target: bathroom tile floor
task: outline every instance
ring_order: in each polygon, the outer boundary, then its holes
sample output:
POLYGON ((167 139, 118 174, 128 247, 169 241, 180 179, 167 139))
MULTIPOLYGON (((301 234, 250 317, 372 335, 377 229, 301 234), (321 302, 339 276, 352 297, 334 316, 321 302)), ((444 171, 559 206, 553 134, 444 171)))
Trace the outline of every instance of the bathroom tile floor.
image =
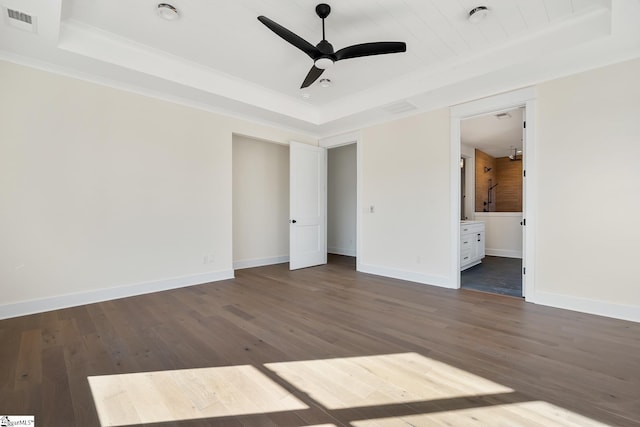
POLYGON ((522 260, 518 258, 511 258, 491 256, 486 256, 480 264, 461 272, 461 287, 464 289, 469 289, 499 294, 522 297, 522 260))

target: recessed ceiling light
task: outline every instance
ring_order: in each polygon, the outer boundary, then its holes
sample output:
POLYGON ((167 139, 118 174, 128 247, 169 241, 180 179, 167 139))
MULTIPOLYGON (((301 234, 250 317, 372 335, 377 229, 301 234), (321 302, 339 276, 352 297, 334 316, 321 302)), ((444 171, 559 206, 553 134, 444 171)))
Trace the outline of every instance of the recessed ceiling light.
POLYGON ((485 6, 479 6, 474 8, 469 11, 468 19, 470 23, 476 24, 480 22, 485 19, 488 15, 489 13, 489 9, 485 6))
POLYGON ((157 7, 157 14, 164 19, 170 21, 177 20, 180 16, 178 11, 175 7, 170 4, 164 3, 160 3, 157 7))
POLYGON ((311 94, 307 92, 305 92, 301 94, 301 97, 306 100, 310 99, 311 98, 311 94))
POLYGON ((326 79, 321 79, 319 82, 320 86, 324 88, 328 88, 328 87, 332 86, 332 81, 329 79, 324 78, 326 79))

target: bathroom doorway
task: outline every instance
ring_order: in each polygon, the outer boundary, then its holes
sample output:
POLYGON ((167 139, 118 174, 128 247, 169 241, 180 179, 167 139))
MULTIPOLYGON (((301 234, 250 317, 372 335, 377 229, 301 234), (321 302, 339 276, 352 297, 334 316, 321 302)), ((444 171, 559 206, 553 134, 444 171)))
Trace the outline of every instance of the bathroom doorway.
POLYGON ((461 184, 461 223, 461 263, 460 284, 461 288, 519 297, 523 296, 523 192, 524 132, 525 107, 521 106, 462 119, 460 123, 460 138, 463 174, 461 184), (472 234, 465 234, 462 230, 473 230, 472 234), (473 169, 468 168, 468 164, 473 164, 473 169))

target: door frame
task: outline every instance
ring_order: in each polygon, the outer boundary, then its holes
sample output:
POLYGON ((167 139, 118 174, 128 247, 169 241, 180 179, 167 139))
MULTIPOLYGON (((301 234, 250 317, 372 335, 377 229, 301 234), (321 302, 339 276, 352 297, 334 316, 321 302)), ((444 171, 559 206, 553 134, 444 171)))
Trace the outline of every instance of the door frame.
POLYGON ((360 264, 362 243, 361 234, 362 215, 361 202, 362 186, 361 147, 361 135, 360 131, 356 131, 319 139, 319 146, 329 149, 347 145, 356 144, 356 271, 361 271, 360 264))
POLYGON ((537 91, 535 87, 529 87, 514 91, 477 100, 457 105, 450 108, 451 137, 450 141, 451 199, 451 233, 452 239, 450 259, 451 270, 450 275, 452 288, 460 289, 460 208, 459 204, 461 196, 459 162, 461 155, 460 123, 464 119, 497 111, 525 106, 526 127, 524 131, 524 154, 523 168, 526 172, 526 184, 523 183, 523 218, 527 219, 523 232, 523 267, 527 273, 523 275, 523 296, 527 302, 534 298, 535 288, 535 235, 536 217, 535 212, 536 202, 537 172, 535 160, 536 154, 535 150, 536 106, 537 91))

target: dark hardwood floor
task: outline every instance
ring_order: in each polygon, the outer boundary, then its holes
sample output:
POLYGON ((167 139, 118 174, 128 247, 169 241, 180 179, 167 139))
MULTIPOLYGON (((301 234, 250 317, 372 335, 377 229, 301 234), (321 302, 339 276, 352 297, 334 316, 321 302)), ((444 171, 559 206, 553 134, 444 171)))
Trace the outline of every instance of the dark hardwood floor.
POLYGON ((449 290, 355 272, 352 258, 331 256, 329 265, 290 272, 286 264, 236 271, 236 279, 49 312, 0 321, 0 415, 22 414, 35 415, 37 426, 100 426, 87 376, 238 365, 251 365, 293 394, 310 408, 306 409, 153 424, 160 426, 301 426, 318 424, 353 425, 358 420, 486 407, 541 400, 609 425, 640 426, 640 324, 528 304, 519 299, 464 290, 449 290), (406 353, 410 351, 513 389, 512 393, 445 398, 431 401, 341 409, 329 409, 264 367, 266 363, 406 353))

